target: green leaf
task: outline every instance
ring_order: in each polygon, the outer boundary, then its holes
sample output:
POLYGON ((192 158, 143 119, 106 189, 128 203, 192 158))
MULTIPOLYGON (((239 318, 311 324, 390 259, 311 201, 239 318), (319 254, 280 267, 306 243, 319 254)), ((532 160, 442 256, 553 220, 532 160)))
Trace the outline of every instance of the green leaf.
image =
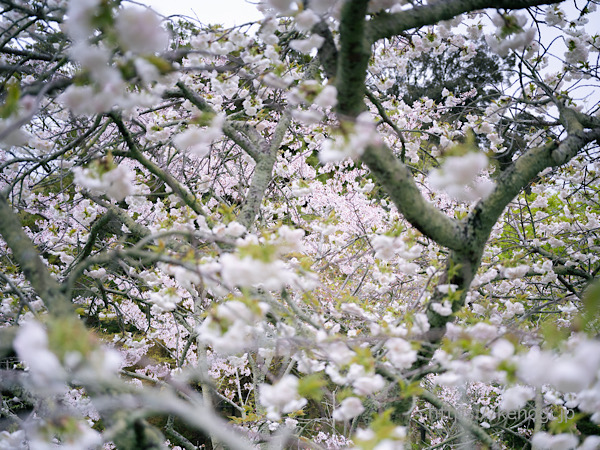
POLYGON ((541 324, 540 329, 541 333, 544 338, 545 345, 549 348, 556 348, 560 346, 560 344, 568 338, 571 332, 571 330, 567 328, 560 328, 553 322, 548 321, 541 324))
POLYGON ((509 15, 503 15, 504 24, 501 30, 501 37, 505 38, 510 35, 523 31, 522 27, 518 23, 517 17, 509 15))
POLYGON ((558 418, 552 421, 549 425, 549 430, 555 434, 568 433, 577 433, 577 422, 587 415, 583 413, 576 413, 571 417, 565 416, 565 412, 561 411, 558 418))
POLYGON ((147 61, 156 67, 159 71, 161 75, 164 75, 173 72, 174 69, 171 63, 165 59, 155 55, 149 55, 144 57, 147 61))
POLYGON ((323 387, 326 386, 326 382, 321 374, 311 374, 299 380, 298 388, 298 392, 300 396, 318 401, 320 401, 323 397, 323 387))
POLYGON ((0 107, 0 118, 7 119, 18 111, 20 95, 20 86, 15 82, 9 84, 7 88, 7 94, 5 103, 0 107))

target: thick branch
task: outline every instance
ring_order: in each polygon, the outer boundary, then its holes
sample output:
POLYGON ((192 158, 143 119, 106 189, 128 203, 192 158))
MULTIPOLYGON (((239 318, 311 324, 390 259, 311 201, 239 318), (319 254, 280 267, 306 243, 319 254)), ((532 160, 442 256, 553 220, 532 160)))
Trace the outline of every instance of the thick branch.
POLYGON ((336 87, 338 91, 338 102, 337 111, 343 116, 355 117, 365 109, 364 101, 365 79, 369 59, 371 55, 370 44, 365 38, 365 17, 367 10, 368 0, 354 0, 349 2, 345 2, 342 8, 342 16, 340 24, 340 40, 341 48, 338 55, 336 87))
POLYGON ((486 0, 445 0, 428 5, 415 7, 393 14, 383 14, 373 17, 367 26, 367 35, 372 43, 381 39, 390 38, 408 30, 438 23, 440 21, 449 20, 463 13, 489 8, 519 9, 541 5, 557 3, 557 0, 502 0, 498 1, 486 0))
POLYGON ((32 51, 28 51, 7 47, 3 47, 0 51, 0 53, 5 54, 17 56, 23 56, 30 60, 40 60, 50 62, 56 60, 56 55, 45 54, 32 51))
MULTIPOLYGON (((485 199, 479 202, 467 218, 462 235, 466 237, 465 245, 451 253, 446 272, 439 282, 443 284, 456 284, 460 293, 459 298, 452 303, 452 311, 457 313, 464 305, 465 297, 473 277, 479 266, 482 252, 494 225, 498 220, 506 207, 544 168, 557 166, 567 162, 588 143, 600 137, 600 129, 592 132, 582 132, 568 136, 561 144, 551 143, 545 146, 532 149, 518 159, 498 178, 494 191, 485 199), (561 157, 557 157, 557 152, 561 157)), ((443 316, 432 310, 432 304, 443 302, 445 295, 436 290, 430 301, 427 313, 431 328, 425 338, 428 345, 424 345, 421 351, 422 358, 417 365, 421 365, 428 361, 445 331, 446 324, 453 319, 453 315, 443 316)))
POLYGON ((36 292, 43 301, 50 312, 58 316, 63 316, 72 314, 71 304, 64 294, 60 284, 52 278, 31 240, 22 229, 19 218, 13 211, 6 198, 0 194, 0 233, 8 246, 12 251, 14 259, 21 268, 25 277, 29 281, 36 292))
POLYGON ((432 239, 442 246, 458 250, 462 249, 466 244, 461 233, 461 228, 456 220, 444 214, 427 201, 423 196, 416 185, 409 168, 398 160, 387 146, 381 145, 368 147, 362 157, 362 161, 367 165, 378 181, 390 196, 398 209, 411 224, 425 235, 432 239))
MULTIPOLYGON (((558 165, 554 154, 562 148, 567 148, 568 159, 564 163, 570 159, 589 142, 600 137, 600 129, 596 132, 582 133, 568 137, 559 145, 552 143, 545 146, 532 149, 514 162, 498 179, 494 191, 485 199, 480 201, 469 215, 464 225, 463 235, 467 237, 465 243, 461 248, 454 249, 449 259, 445 276, 439 281, 443 284, 447 283, 457 285, 461 293, 458 299, 453 302, 452 309, 455 313, 463 307, 465 297, 473 277, 479 267, 481 255, 488 239, 493 226, 497 222, 507 205, 545 168, 558 165)), ((434 345, 442 336, 447 322, 452 320, 452 316, 441 316, 430 307, 435 303, 440 303, 446 297, 437 290, 431 299, 428 310, 428 318, 431 325, 430 334, 426 339, 434 345)), ((425 349, 427 354, 432 349, 425 349)))
POLYGON ((312 32, 319 35, 325 39, 324 43, 319 49, 318 56, 328 78, 332 79, 335 78, 337 71, 337 62, 338 54, 333 35, 329 27, 325 21, 321 21, 313 27, 312 32))
POLYGON ((290 115, 287 111, 282 117, 275 130, 270 143, 265 146, 265 151, 261 153, 261 157, 257 162, 251 184, 249 189, 243 206, 238 218, 238 222, 248 228, 251 225, 259 211, 261 203, 267 188, 272 179, 272 175, 273 167, 277 159, 278 151, 287 129, 290 123, 290 115))
POLYGON ((566 163, 578 153, 585 145, 600 138, 600 129, 588 132, 582 132, 569 136, 558 145, 553 142, 544 146, 532 149, 517 159, 497 180, 495 190, 485 199, 480 201, 469 215, 467 222, 467 228, 466 232, 472 240, 473 244, 478 247, 485 245, 492 228, 497 221, 507 205, 544 169, 561 165, 566 163))

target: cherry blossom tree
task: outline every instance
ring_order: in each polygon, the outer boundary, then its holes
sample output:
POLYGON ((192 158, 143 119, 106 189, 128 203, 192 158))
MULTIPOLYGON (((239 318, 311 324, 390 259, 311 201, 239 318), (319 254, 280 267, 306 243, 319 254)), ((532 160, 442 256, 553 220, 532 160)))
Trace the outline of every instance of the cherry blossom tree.
POLYGON ((185 18, 164 18, 137 2, 121 0, 1 0, 0 95, 0 287, 1 377, 0 448, 147 448, 316 449, 487 448, 594 449, 600 447, 600 325, 599 248, 600 103, 596 1, 490 0, 268 0, 258 3, 265 19, 230 29, 185 18), (433 60, 466 67, 478 60, 490 62, 496 73, 437 80, 433 60), (425 88, 409 89, 407 79, 425 88))

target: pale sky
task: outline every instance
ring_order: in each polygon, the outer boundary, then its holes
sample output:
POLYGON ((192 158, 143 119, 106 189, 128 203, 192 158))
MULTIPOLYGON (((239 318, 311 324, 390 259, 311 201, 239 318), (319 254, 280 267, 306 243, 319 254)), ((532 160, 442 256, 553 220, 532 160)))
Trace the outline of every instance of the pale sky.
POLYGON ((240 25, 244 23, 261 19, 263 16, 257 9, 254 3, 258 3, 258 0, 137 0, 141 3, 147 4, 160 13, 164 15, 170 15, 177 14, 186 15, 199 20, 205 24, 210 24, 219 23, 227 26, 240 25))

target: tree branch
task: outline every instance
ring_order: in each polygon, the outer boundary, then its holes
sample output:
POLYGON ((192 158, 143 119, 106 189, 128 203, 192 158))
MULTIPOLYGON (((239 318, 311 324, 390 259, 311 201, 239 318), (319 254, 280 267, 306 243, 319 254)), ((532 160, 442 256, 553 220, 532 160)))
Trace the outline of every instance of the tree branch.
POLYGON ((369 146, 362 156, 362 161, 367 165, 378 181, 388 193, 398 209, 411 224, 425 235, 447 248, 459 250, 468 244, 464 239, 460 225, 456 220, 444 214, 426 200, 417 187, 409 168, 398 160, 389 148, 383 144, 378 146, 369 146))
MULTIPOLYGON (((246 152, 250 157, 256 161, 258 161, 260 157, 260 150, 251 139, 239 131, 238 127, 226 120, 223 126, 223 133, 246 152)), ((213 113, 215 113, 208 103, 189 89, 183 82, 179 81, 176 85, 180 90, 180 92, 168 92, 167 97, 182 97, 188 100, 202 111, 213 113)))
POLYGON ((337 67, 336 87, 338 92, 338 101, 337 110, 342 116, 355 117, 365 110, 364 98, 365 86, 365 78, 369 59, 371 55, 370 44, 365 38, 365 17, 367 12, 368 0, 354 0, 349 2, 345 2, 342 8, 340 26, 340 40, 341 48, 338 54, 337 67))
POLYGON ((41 259, 31 240, 22 229, 19 218, 13 211, 4 195, 0 195, 0 234, 11 250, 16 261, 35 291, 44 302, 49 312, 57 316, 68 316, 74 314, 70 303, 65 295, 61 286, 50 274, 46 266, 41 259))
POLYGON ((186 187, 182 185, 171 175, 163 170, 153 162, 144 156, 135 143, 130 133, 119 116, 115 113, 108 114, 116 124, 126 143, 129 150, 128 156, 134 159, 144 166, 149 171, 167 184, 175 194, 179 196, 184 202, 188 206, 198 215, 205 215, 201 205, 193 194, 188 191, 186 187))
POLYGON ((482 247, 487 240, 492 228, 497 221, 507 205, 544 169, 561 165, 566 163, 578 153, 585 145, 600 138, 600 129, 587 132, 581 132, 570 135, 559 144, 553 142, 541 147, 533 148, 520 157, 506 170, 497 179, 495 188, 489 196, 478 203, 468 217, 466 233, 475 246, 482 247))
POLYGON ((313 27, 312 32, 319 35, 325 39, 324 42, 318 51, 318 56, 328 78, 332 79, 336 77, 338 62, 337 64, 338 56, 338 51, 336 47, 333 35, 326 22, 325 21, 321 21, 313 27))
POLYGON ((238 218, 238 222, 247 228, 251 225, 259 211, 261 203, 267 188, 272 179, 272 175, 273 167, 277 159, 279 148, 284 137, 291 120, 289 111, 286 111, 277 125, 273 134, 271 141, 265 147, 265 151, 261 153, 261 157, 256 164, 250 187, 247 194, 244 204, 238 218))
POLYGON ((495 450, 500 449, 500 447, 485 430, 470 420, 465 418, 462 414, 453 407, 440 399, 427 390, 422 390, 418 396, 440 410, 444 411, 457 421, 465 430, 478 440, 490 448, 495 450))
POLYGON ((440 21, 449 20, 460 14, 477 10, 489 8, 520 9, 541 5, 557 3, 556 0, 502 0, 498 1, 486 0, 445 0, 425 6, 418 6, 393 14, 384 13, 373 17, 367 24, 367 35, 371 43, 398 35, 407 30, 435 24, 440 21))

